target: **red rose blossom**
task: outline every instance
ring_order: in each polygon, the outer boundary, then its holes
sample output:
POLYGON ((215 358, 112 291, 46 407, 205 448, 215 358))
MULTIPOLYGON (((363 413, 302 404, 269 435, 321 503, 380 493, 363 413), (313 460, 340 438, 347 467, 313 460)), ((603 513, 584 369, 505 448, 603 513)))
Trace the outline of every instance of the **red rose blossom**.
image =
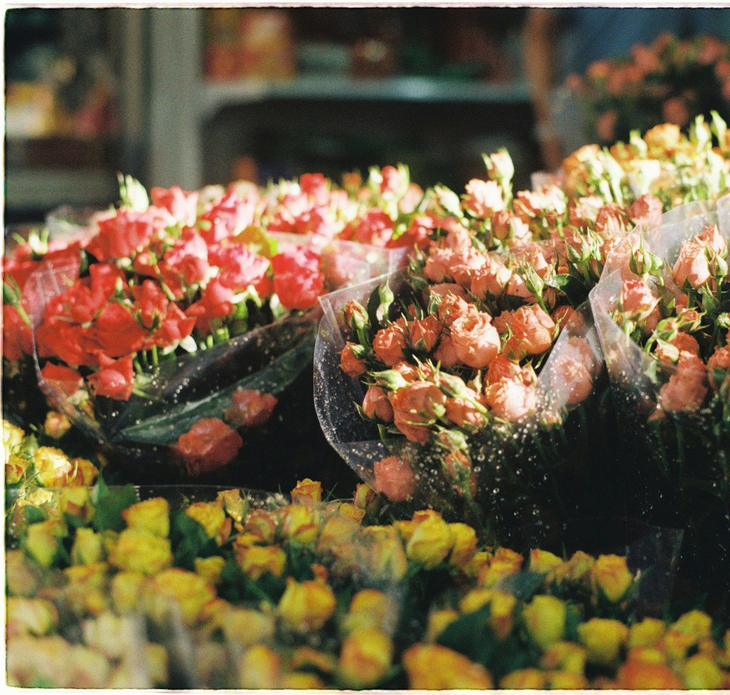
POLYGON ((278 401, 273 395, 255 390, 243 389, 237 389, 231 397, 231 405, 225 412, 226 420, 237 427, 261 427, 267 423, 278 401))
POLYGON ((195 476, 205 472, 211 472, 229 463, 235 456, 242 445, 243 441, 239 434, 219 418, 204 418, 197 421, 189 431, 181 436, 171 448, 182 461, 189 476, 195 476))
POLYGON ((99 356, 100 370, 89 376, 87 380, 93 386, 97 396, 105 396, 116 400, 127 401, 131 396, 134 384, 134 372, 131 354, 116 360, 111 359, 103 354, 99 356))

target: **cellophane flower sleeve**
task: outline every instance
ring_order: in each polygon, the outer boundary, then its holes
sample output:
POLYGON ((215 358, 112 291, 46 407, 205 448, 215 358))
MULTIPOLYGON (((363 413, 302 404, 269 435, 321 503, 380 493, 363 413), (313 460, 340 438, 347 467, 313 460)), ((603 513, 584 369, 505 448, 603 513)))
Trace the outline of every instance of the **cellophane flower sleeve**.
MULTIPOLYGON (((320 309, 316 306, 308 311, 291 313, 223 342, 147 366, 135 375, 135 388, 127 401, 97 396, 84 386, 70 398, 60 382, 45 378, 37 348, 34 355, 39 384, 54 405, 65 413, 77 427, 103 444, 111 445, 131 470, 148 471, 151 464, 163 475, 194 476, 209 469, 205 461, 199 466, 182 462, 172 446, 198 422, 224 419, 237 393, 254 392, 278 399, 284 397, 287 389, 311 362, 320 309)), ((397 267, 402 251, 388 251, 350 242, 334 240, 316 248, 328 287, 340 287, 359 282, 397 267)), ((36 329, 42 321, 47 303, 79 278, 81 262, 67 262, 47 265, 30 276, 23 299, 36 329)), ((310 241, 298 236, 292 241, 304 247, 310 241)), ((291 240, 282 237, 276 241, 287 245, 291 240)))
POLYGON ((599 283, 589 296, 611 381, 620 435, 629 514, 658 524, 686 528, 681 565, 698 592, 723 590, 719 577, 725 575, 730 559, 730 487, 730 435, 728 431, 726 387, 712 388, 713 370, 701 363, 697 382, 687 381, 679 360, 671 351, 678 333, 691 344, 697 334, 699 357, 704 361, 722 346, 722 312, 726 310, 722 278, 715 287, 719 300, 707 305, 719 318, 708 318, 705 310, 696 315, 696 303, 678 312, 672 304, 653 332, 628 325, 620 312, 624 288, 646 281, 653 294, 663 301, 693 292, 688 286, 678 287, 673 275, 681 249, 713 224, 726 243, 730 238, 730 195, 713 202, 697 201, 673 209, 663 216, 661 226, 631 235, 610 257, 599 283), (658 350, 669 350, 663 359, 657 357, 658 350))
POLYGON ((348 330, 343 317, 343 309, 352 299, 366 306, 379 287, 389 286, 396 299, 408 289, 404 270, 321 298, 323 314, 315 348, 315 407, 327 440, 362 479, 378 488, 374 466, 391 455, 409 462, 415 474, 415 488, 404 505, 428 505, 454 518, 465 519, 489 532, 536 521, 559 520, 599 514, 623 514, 621 497, 606 493, 620 490, 621 482, 605 460, 607 423, 601 420, 607 394, 601 352, 588 304, 581 306, 566 324, 539 374, 537 384, 537 405, 531 415, 514 424, 493 418, 477 431, 466 435, 466 447, 475 466, 470 496, 457 488, 444 472, 443 453, 428 444, 424 446, 396 437, 359 415, 366 391, 360 382, 346 375, 339 365, 348 330), (593 365, 588 394, 581 395, 579 403, 573 402, 574 394, 563 378, 564 361, 576 347, 576 340, 590 352, 593 365))

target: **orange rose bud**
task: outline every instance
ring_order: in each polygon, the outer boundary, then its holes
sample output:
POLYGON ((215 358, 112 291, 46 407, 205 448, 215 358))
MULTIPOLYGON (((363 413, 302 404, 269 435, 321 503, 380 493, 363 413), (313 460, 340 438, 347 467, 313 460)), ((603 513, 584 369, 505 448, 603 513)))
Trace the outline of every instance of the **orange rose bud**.
POLYGON ((225 419, 234 426, 251 428, 264 426, 268 421, 278 401, 273 395, 255 390, 239 389, 232 394, 231 405, 225 412, 225 419))
POLYGON ((311 480, 310 478, 305 478, 304 480, 298 481, 296 487, 291 491, 292 503, 299 504, 307 505, 321 502, 322 494, 322 486, 320 482, 311 480))
POLYGON ((341 353, 340 366, 343 371, 349 376, 356 379, 364 375, 367 371, 365 366, 361 359, 356 355, 356 350, 360 350, 362 347, 348 342, 345 346, 341 353))
POLYGON ((413 689, 490 689, 494 686, 489 672, 480 664, 473 662, 463 655, 446 647, 435 644, 416 644, 404 652, 402 662, 408 677, 409 687, 413 689))
POLYGON ((667 665, 637 661, 632 661, 624 664, 619 668, 617 676, 617 687, 623 689, 649 690, 672 689, 683 689, 683 680, 667 665))
POLYGON ((374 479, 373 486, 376 491, 384 495, 394 502, 402 502, 412 495, 416 486, 416 479, 410 464, 394 456, 389 456, 374 464, 374 479))

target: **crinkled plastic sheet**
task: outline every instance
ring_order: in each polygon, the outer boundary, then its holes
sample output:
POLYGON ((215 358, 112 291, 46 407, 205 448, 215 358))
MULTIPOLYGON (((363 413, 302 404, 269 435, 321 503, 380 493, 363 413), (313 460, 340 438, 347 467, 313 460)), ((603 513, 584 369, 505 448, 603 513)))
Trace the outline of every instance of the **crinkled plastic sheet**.
MULTIPOLYGON (((34 349, 34 357, 39 385, 55 406, 66 414, 77 427, 100 442, 115 447, 132 467, 143 466, 146 470, 151 463, 180 472, 180 468, 169 455, 168 448, 200 418, 220 417, 229 406, 233 392, 239 388, 259 390, 279 397, 311 362, 317 325, 322 312, 317 306, 301 315, 288 316, 205 350, 162 361, 157 369, 148 371, 143 396, 134 394, 125 402, 102 397, 92 398, 95 413, 93 417, 81 409, 42 377, 39 357, 34 349)), ((337 277, 340 284, 363 281, 374 273, 387 271, 400 262, 401 253, 336 240, 328 243, 322 254, 336 256, 340 265, 337 277)), ((47 302, 79 277, 80 264, 64 262, 35 273, 28 279, 23 300, 36 329, 40 324, 47 302)))
POLYGON ((535 414, 503 434, 490 427, 470 437, 475 446, 471 457, 478 475, 477 506, 466 504, 439 473, 440 465, 434 452, 400 440, 389 448, 379 437, 377 427, 361 418, 354 406, 363 402, 364 390, 358 381, 347 376, 340 368, 340 353, 345 344, 343 310, 349 299, 364 303, 379 284, 388 283, 396 297, 406 289, 405 275, 402 271, 327 295, 320 300, 324 312, 315 347, 314 370, 315 408, 327 440, 362 480, 373 484, 375 463, 392 454, 405 456, 414 467, 418 484, 409 506, 431 506, 451 516, 479 525, 488 519, 488 533, 542 519, 564 519, 605 509, 607 513, 623 513, 620 477, 616 476, 615 463, 605 460, 611 424, 603 413, 606 392, 601 351, 588 304, 583 304, 564 328, 538 377, 538 407, 535 414), (598 366, 593 392, 586 401, 571 409, 565 407, 567 395, 556 367, 556 362, 568 349, 569 337, 582 337, 588 341, 598 366), (563 426, 549 430, 540 424, 544 418, 562 418, 563 426))
MULTIPOLYGON (((609 314, 625 279, 635 277, 628 266, 629 247, 613 252, 597 287, 591 292, 590 301, 610 377, 623 448, 622 458, 627 484, 628 513, 665 525, 685 527, 688 532, 680 564, 693 582, 712 593, 717 590, 726 591, 725 578, 730 567, 730 500, 722 492, 723 480, 727 480, 730 452, 714 433, 715 416, 706 408, 695 413, 667 413, 664 419, 652 422, 648 419, 657 406, 660 388, 677 371, 675 366, 658 363, 626 336, 609 314), (652 378, 650 369, 654 369, 658 378, 652 378)), ((665 282, 672 287, 671 269, 677 258, 681 244, 711 224, 716 224, 725 239, 730 241, 730 195, 715 202, 698 201, 677 207, 664 215, 660 227, 642 232, 644 247, 665 261, 665 282)), ((626 244, 638 244, 640 234, 635 232, 626 244)))

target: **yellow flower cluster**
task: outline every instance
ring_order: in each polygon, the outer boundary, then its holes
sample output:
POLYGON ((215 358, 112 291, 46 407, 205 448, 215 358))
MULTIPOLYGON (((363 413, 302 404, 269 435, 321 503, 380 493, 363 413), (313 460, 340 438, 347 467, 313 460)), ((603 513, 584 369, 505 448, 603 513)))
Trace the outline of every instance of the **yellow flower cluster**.
POLYGON ((20 686, 97 687, 151 687, 182 683, 194 687, 286 688, 552 688, 619 687, 730 687, 730 632, 716 641, 709 615, 693 610, 672 624, 652 617, 631 623, 628 607, 637 579, 622 556, 593 556, 578 552, 565 559, 538 548, 524 554, 502 547, 484 547, 468 524, 450 523, 434 510, 416 511, 411 519, 379 523, 377 499, 365 485, 358 486, 353 502, 323 501, 320 484, 306 479, 293 492, 291 505, 272 499, 256 503, 237 490, 220 491, 215 499, 174 509, 161 497, 128 504, 115 519, 101 513, 105 503, 91 490, 69 499, 67 489, 28 491, 7 552, 9 683, 20 686), (68 523, 67 513, 74 506, 76 523, 68 523), (75 644, 60 635, 79 634, 75 644), (180 661, 181 643, 190 659, 180 661))

